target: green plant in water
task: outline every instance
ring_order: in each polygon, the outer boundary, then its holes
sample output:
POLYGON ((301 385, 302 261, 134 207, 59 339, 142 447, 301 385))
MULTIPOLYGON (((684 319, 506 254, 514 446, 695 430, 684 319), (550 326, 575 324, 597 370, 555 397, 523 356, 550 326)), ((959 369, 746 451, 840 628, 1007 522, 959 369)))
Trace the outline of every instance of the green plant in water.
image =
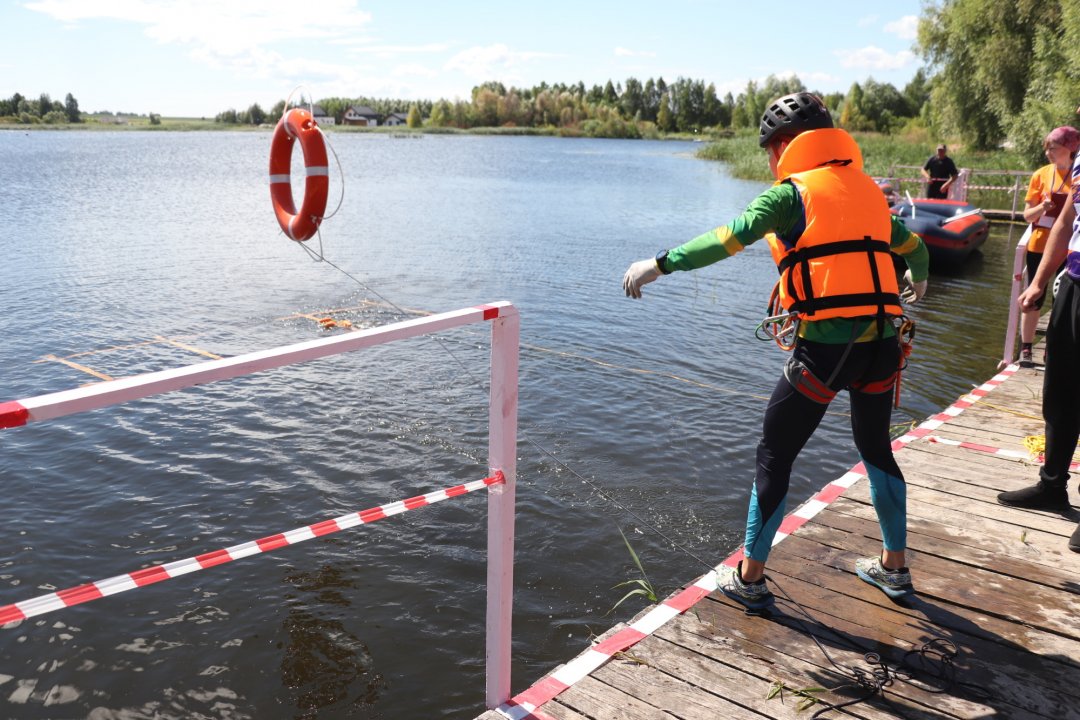
POLYGON ((619 531, 633 561, 642 577, 625 581, 616 585, 613 589, 629 586, 635 587, 625 594, 606 614, 609 614, 625 601, 633 596, 641 596, 654 603, 658 601, 654 587, 649 579, 637 554, 632 547, 623 531, 619 527, 619 531))

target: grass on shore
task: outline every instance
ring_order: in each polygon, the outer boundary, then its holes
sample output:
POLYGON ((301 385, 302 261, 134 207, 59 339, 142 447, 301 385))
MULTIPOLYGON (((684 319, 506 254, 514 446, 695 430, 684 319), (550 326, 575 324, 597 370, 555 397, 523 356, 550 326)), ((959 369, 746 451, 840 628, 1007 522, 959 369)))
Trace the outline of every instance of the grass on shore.
MULTIPOLYGON (((1002 190, 971 190, 968 201, 980 207, 1007 208, 1013 204, 1013 187, 1019 190, 1019 207, 1023 207, 1023 194, 1027 188, 1027 176, 1047 161, 1036 164, 1022 154, 1011 150, 973 151, 958 143, 949 143, 949 154, 960 168, 972 169, 973 184, 1002 187, 1002 190), (988 174, 995 171, 1016 171, 1020 176, 988 174)), ((919 178, 919 170, 933 153, 937 143, 928 137, 924 129, 910 133, 893 135, 874 133, 853 133, 863 152, 865 172, 874 177, 919 178)), ((743 131, 731 137, 715 139, 696 154, 699 158, 727 162, 733 177, 773 183, 764 151, 758 147, 756 131, 743 131)), ((910 191, 913 196, 921 191, 921 182, 899 182, 899 191, 910 191)))

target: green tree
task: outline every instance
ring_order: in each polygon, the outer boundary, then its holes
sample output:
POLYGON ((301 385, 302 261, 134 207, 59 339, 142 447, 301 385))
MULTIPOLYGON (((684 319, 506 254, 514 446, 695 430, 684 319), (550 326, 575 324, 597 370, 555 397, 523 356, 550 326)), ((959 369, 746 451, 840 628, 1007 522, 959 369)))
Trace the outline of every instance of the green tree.
POLYGON ((611 80, 609 79, 604 87, 602 99, 602 102, 613 107, 618 103, 619 97, 611 80))
POLYGON ((258 103, 253 103, 248 109, 246 113, 250 124, 259 125, 266 121, 267 117, 265 112, 258 103))
POLYGON ((674 122, 670 108, 667 92, 660 97, 658 114, 657 115, 657 126, 661 131, 668 132, 674 128, 674 122))
POLYGON ((82 122, 81 115, 77 101, 71 93, 68 93, 65 98, 64 106, 64 110, 66 117, 68 123, 77 123, 82 122))
POLYGON ((410 105, 407 117, 406 123, 408 127, 413 129, 420 128, 422 124, 422 121, 418 105, 414 103, 410 105))
POLYGON ((644 90, 640 81, 634 78, 627 78, 620 100, 621 108, 624 117, 631 118, 644 111, 644 90))
MULTIPOLYGON (((942 0, 928 4, 919 22, 918 48, 930 67, 933 84, 931 95, 933 125, 941 131, 959 133, 979 150, 994 147, 1002 140, 1025 106, 1025 97, 1034 79, 1044 72, 1058 76, 1044 94, 1048 98, 1057 98, 1057 88, 1064 85, 1080 89, 1075 71, 1068 79, 1063 66, 1049 67, 1043 63, 1057 54, 1051 48, 1061 48, 1067 33, 1076 33, 1075 24, 1080 11, 1075 0, 942 0)), ((1070 101, 1074 106, 1077 98, 1074 94, 1070 101)), ((1036 104, 1047 100, 1036 98, 1036 104)))

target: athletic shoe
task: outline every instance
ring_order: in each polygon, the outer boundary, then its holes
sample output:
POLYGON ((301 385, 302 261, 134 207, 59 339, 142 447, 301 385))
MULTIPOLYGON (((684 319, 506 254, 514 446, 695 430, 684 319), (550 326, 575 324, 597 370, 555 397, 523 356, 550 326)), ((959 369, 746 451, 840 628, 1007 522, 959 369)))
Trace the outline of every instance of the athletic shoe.
POLYGON ((1080 553, 1080 523, 1077 528, 1073 533, 1070 539, 1068 547, 1071 551, 1080 553))
POLYGON ((1033 368, 1034 366, 1033 355, 1032 350, 1030 348, 1022 350, 1019 366, 1022 368, 1033 368))
POLYGON ((1059 512, 1067 512, 1071 510, 1066 487, 1062 486, 1051 486, 1040 480, 1037 484, 1018 490, 1000 493, 996 498, 1000 504, 1012 507, 1059 512))
POLYGON ((724 565, 718 572, 718 588, 729 598, 743 605, 750 611, 761 611, 775 605, 775 597, 768 588, 764 578, 756 582, 748 583, 742 580, 739 568, 724 565))
POLYGON ((877 587, 891 598, 898 599, 914 594, 910 573, 906 567, 895 570, 888 570, 882 565, 880 557, 870 557, 856 560, 855 564, 857 575, 864 581, 877 587))

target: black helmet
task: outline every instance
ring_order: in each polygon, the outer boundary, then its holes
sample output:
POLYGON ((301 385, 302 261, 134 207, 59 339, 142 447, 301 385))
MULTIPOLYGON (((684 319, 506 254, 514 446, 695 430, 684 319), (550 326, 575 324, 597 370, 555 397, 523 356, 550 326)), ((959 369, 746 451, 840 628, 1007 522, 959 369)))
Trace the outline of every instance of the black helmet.
POLYGON ((811 93, 799 92, 780 97, 768 106, 763 115, 760 124, 759 146, 764 147, 776 137, 793 137, 805 131, 834 127, 828 110, 820 99, 811 93))

